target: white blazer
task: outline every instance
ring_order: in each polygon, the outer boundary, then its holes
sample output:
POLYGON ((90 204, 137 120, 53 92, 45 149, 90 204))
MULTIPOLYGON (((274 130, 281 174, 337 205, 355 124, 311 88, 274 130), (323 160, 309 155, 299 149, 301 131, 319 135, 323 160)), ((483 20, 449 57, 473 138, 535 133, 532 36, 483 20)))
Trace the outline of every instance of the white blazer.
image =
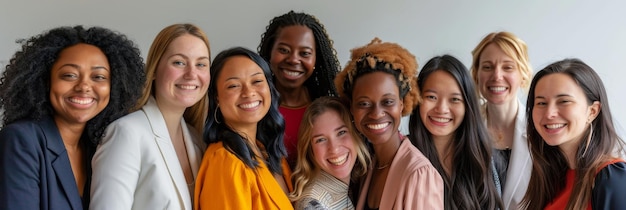
POLYGON ((191 210, 193 204, 189 189, 193 191, 195 180, 205 147, 200 136, 182 119, 181 124, 189 160, 194 178, 194 182, 188 186, 163 117, 154 99, 150 98, 147 104, 140 110, 134 112, 115 121, 107 127, 102 143, 98 147, 92 161, 93 173, 92 177, 90 210, 163 209, 180 209, 191 210))
POLYGON ((519 204, 525 195, 530 179, 532 168, 532 161, 531 159, 527 141, 525 106, 518 101, 518 110, 516 116, 515 128, 511 154, 506 177, 506 182, 503 189, 502 199, 503 201, 505 210, 520 209, 519 204))

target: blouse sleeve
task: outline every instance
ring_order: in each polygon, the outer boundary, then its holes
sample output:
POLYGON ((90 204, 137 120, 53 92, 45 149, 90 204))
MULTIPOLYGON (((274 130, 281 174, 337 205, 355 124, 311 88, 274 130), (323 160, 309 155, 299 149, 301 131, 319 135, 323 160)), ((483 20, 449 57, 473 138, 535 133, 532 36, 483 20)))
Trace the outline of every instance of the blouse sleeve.
POLYGON ((412 173, 408 180, 407 189, 414 192, 406 194, 412 197, 404 200, 405 204, 405 209, 444 209, 444 202, 443 193, 444 191, 443 180, 439 173, 431 166, 419 168, 416 173, 412 173))
POLYGON ((614 209, 626 209, 626 199, 624 199, 624 195, 626 195, 626 162, 617 162, 609 165, 600 171, 596 176, 595 184, 592 193, 592 209, 603 209, 607 210, 614 209))
POLYGON ((10 125, 0 131, 0 209, 40 209, 40 176, 42 156, 42 152, 39 146, 35 144, 37 137, 33 134, 10 125))
POLYGON ((198 181, 196 190, 197 196, 196 198, 199 206, 198 210, 207 209, 221 209, 225 210, 236 209, 252 209, 252 196, 254 188, 255 176, 254 172, 235 156, 223 148, 214 152, 214 154, 205 154, 205 156, 200 170, 203 171, 198 175, 204 175, 198 181))
POLYGON ((324 206, 321 202, 316 199, 309 197, 305 197, 295 202, 294 209, 297 210, 328 210, 328 208, 324 206))

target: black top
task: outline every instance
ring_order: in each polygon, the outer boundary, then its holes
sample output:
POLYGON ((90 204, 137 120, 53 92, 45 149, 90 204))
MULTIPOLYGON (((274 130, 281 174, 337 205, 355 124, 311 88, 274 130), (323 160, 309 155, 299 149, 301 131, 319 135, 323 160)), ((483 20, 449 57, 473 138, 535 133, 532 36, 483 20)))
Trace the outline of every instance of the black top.
POLYGON ((599 210, 626 209, 626 162, 616 162, 618 163, 611 164, 604 168, 596 175, 594 187, 592 191, 592 197, 591 201, 593 210, 599 210))

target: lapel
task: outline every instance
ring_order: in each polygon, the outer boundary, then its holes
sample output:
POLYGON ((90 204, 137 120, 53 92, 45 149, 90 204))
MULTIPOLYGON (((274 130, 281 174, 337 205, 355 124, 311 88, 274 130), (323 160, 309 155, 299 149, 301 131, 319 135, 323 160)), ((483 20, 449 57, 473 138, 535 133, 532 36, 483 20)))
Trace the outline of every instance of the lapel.
POLYGON ((408 156, 408 146, 413 146, 407 138, 403 138, 397 152, 396 153, 389 168, 389 171, 383 189, 381 200, 379 205, 379 209, 393 209, 398 198, 397 197, 400 191, 405 189, 404 182, 405 178, 403 176, 407 175, 406 170, 411 170, 411 162, 413 159, 408 156))
POLYGON ((527 139, 525 114, 523 105, 519 102, 518 109, 516 117, 514 137, 509 166, 509 170, 507 172, 507 179, 503 191, 503 201, 506 209, 516 208, 516 206, 510 206, 512 201, 520 202, 526 191, 532 168, 532 163, 528 147, 527 139))
POLYGON ((185 145, 187 152, 188 157, 194 179, 197 175, 201 161, 201 159, 203 156, 203 152, 206 148, 205 144, 200 136, 193 127, 189 127, 185 121, 181 118, 181 123, 183 132, 185 145))
MULTIPOLYGON (((155 139, 154 140, 161 155, 163 159, 171 180, 175 186, 177 197, 181 199, 181 203, 188 209, 187 204, 191 204, 191 200, 185 177, 184 176, 181 166, 174 148, 164 119, 157 105, 155 100, 151 97, 146 105, 143 106, 142 109, 146 116, 150 124, 155 139)), ((183 130, 185 130, 186 126, 183 122, 183 130)))
MULTIPOLYGON (((58 129, 52 117, 46 117, 40 121, 40 125, 45 138, 46 143, 50 156, 49 160, 55 176, 58 182, 60 183, 62 191, 73 209, 82 209, 82 201, 74 177, 68 155, 58 129)), ((53 180, 49 180, 50 183, 53 180)))

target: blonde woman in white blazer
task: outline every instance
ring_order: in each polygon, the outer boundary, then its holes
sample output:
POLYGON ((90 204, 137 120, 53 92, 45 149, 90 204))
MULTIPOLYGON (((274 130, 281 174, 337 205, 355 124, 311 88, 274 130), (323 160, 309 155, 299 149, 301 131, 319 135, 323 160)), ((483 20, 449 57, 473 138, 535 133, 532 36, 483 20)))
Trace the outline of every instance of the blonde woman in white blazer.
POLYGON ((176 24, 164 28, 157 36, 151 47, 146 64, 146 85, 136 111, 112 123, 106 130, 102 142, 98 147, 92 161, 93 171, 90 209, 96 210, 107 209, 119 210, 132 209, 180 209, 191 210, 195 180, 205 147, 201 137, 207 113, 208 98, 206 94, 210 80, 209 69, 210 61, 209 44, 205 34, 196 26, 189 24, 176 24))
POLYGON ((528 146, 526 134, 525 106, 519 102, 518 93, 529 85, 532 77, 532 71, 528 57, 526 43, 510 32, 494 32, 485 36, 472 52, 473 60, 471 71, 478 93, 485 101, 482 107, 484 119, 493 140, 494 158, 502 186, 502 199, 505 210, 517 209, 527 189, 532 168, 532 163, 528 146))

